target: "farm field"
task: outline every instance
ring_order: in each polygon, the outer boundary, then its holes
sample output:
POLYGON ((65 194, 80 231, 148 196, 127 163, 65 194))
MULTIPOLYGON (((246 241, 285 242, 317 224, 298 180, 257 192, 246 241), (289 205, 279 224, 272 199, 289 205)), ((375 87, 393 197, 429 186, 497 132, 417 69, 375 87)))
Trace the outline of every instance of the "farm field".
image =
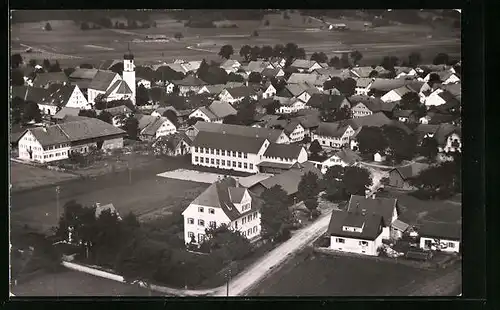
POLYGON ((314 20, 310 23, 303 23, 303 17, 297 14, 291 14, 291 20, 284 20, 278 15, 270 15, 263 19, 270 21, 270 26, 264 26, 264 21, 234 21, 239 28, 185 28, 182 23, 158 15, 156 28, 131 30, 109 29, 82 31, 77 24, 71 21, 51 21, 52 31, 42 30, 44 23, 25 23, 12 25, 11 40, 14 47, 23 48, 32 47, 34 51, 38 49, 42 52, 22 53, 23 58, 41 60, 45 58, 59 59, 60 65, 76 65, 85 62, 97 63, 104 59, 120 59, 129 46, 136 56, 137 63, 155 61, 171 61, 177 58, 192 60, 208 59, 213 60, 219 59, 217 53, 222 45, 231 44, 235 51, 233 58, 239 59, 238 51, 243 44, 256 45, 272 45, 293 42, 304 48, 308 57, 314 52, 325 52, 330 58, 336 50, 357 49, 364 55, 361 63, 379 62, 383 56, 390 55, 406 58, 411 51, 420 51, 424 61, 430 61, 439 52, 446 52, 455 57, 460 57, 460 39, 448 32, 445 36, 441 31, 418 25, 387 26, 374 29, 365 29, 358 25, 363 22, 352 20, 332 20, 328 22, 345 22, 352 30, 345 32, 337 32, 318 29, 323 24, 314 20), (169 42, 139 42, 145 39, 146 35, 165 35, 169 42), (179 40, 173 38, 178 31, 185 37, 179 40), (260 36, 254 37, 249 35, 256 29, 260 36))
POLYGON ((27 189, 35 187, 43 186, 60 182, 74 179, 79 176, 69 173, 55 171, 37 167, 23 164, 11 161, 10 164, 10 181, 12 185, 12 190, 14 191, 27 189))
MULTIPOLYGON (((18 297, 53 296, 69 297, 70 296, 150 296, 149 290, 138 286, 114 281, 75 271, 70 270, 66 270, 61 272, 48 274, 48 273, 36 276, 28 281, 11 287, 11 292, 18 297)), ((151 296, 163 296, 155 292, 151 292, 151 296)))
POLYGON ((424 294, 428 296, 453 296, 459 293, 461 285, 461 267, 458 265, 439 270, 424 270, 404 265, 363 258, 344 256, 334 256, 312 255, 305 259, 300 254, 267 278, 247 295, 252 296, 407 296, 424 294))

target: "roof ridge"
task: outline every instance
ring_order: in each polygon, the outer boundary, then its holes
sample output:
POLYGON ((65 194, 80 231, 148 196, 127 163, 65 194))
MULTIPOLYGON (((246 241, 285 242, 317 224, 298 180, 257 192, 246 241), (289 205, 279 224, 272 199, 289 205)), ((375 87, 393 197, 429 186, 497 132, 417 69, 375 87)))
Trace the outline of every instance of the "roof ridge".
POLYGON ((71 140, 70 136, 61 128, 60 124, 56 124, 56 125, 65 136, 70 140, 71 140))

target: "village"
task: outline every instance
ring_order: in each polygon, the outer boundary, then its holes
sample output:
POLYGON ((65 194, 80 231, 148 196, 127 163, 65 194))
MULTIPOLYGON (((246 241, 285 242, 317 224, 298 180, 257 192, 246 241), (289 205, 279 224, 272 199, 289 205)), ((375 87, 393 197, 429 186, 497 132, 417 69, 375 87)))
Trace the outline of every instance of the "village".
POLYGON ((20 261, 11 270, 11 287, 13 292, 26 267, 25 256, 40 256, 54 268, 65 268, 125 283, 137 283, 149 291, 168 296, 250 296, 271 270, 277 269, 296 254, 310 249, 316 255, 351 258, 369 264, 374 259, 390 264, 455 270, 461 259, 461 61, 439 52, 431 63, 424 63, 419 52, 411 52, 405 60, 387 56, 367 67, 359 64, 364 55, 358 50, 334 51, 331 57, 316 51, 310 57, 295 43, 263 47, 244 45, 238 50, 227 44, 220 48, 219 61, 183 60, 136 65, 138 54, 128 46, 122 58, 63 68, 57 61, 25 59, 19 54, 11 55, 10 148, 12 189, 28 194, 36 180, 45 194, 11 201, 12 236, 30 236, 30 241, 11 241, 11 255, 20 261), (102 194, 79 199, 87 182, 102 194), (23 173, 32 176, 42 170, 41 177, 22 188, 23 173), (160 169, 140 172, 155 161, 160 169), (21 200, 31 205, 15 214, 21 200))

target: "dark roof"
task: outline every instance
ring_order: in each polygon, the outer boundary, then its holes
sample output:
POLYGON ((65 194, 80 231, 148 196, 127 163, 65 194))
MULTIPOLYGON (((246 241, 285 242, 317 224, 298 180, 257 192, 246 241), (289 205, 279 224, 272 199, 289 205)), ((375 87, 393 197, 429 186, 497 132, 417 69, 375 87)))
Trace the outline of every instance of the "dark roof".
POLYGON ((106 110, 103 110, 109 113, 113 116, 121 115, 129 113, 133 112, 132 111, 131 109, 124 105, 119 106, 105 109, 106 110))
POLYGON ((160 136, 153 144, 153 148, 156 144, 156 142, 161 141, 171 141, 172 145, 176 148, 182 140, 183 141, 191 147, 192 141, 184 132, 176 132, 176 133, 165 136, 160 136))
POLYGON ((323 103, 329 103, 331 104, 333 108, 340 108, 341 104, 346 100, 346 97, 342 95, 333 95, 318 93, 312 95, 307 103, 308 105, 309 106, 317 108, 321 107, 323 103))
POLYGON ((65 106, 70 98, 74 91, 76 86, 57 84, 53 84, 49 86, 48 90, 50 94, 42 99, 40 103, 53 105, 61 107, 65 106))
POLYGON ((100 64, 98 68, 98 69, 103 70, 108 70, 114 65, 121 62, 121 60, 103 60, 100 64))
POLYGON ((13 87, 12 88, 12 98, 18 97, 26 101, 30 101, 38 103, 44 98, 50 95, 50 93, 48 89, 36 87, 22 86, 15 86, 13 87))
POLYGON ((253 88, 246 86, 239 86, 241 87, 227 88, 226 87, 227 92, 234 98, 247 97, 255 95, 255 90, 254 92, 253 88))
POLYGON ((293 165, 293 163, 280 163, 265 161, 258 163, 259 168, 260 167, 266 167, 282 169, 290 169, 293 165))
POLYGON ((293 144, 281 144, 271 143, 263 155, 267 157, 271 157, 288 158, 297 159, 299 155, 303 148, 301 146, 293 144))
POLYGON ((266 138, 271 142, 276 142, 284 131, 272 129, 251 127, 239 125, 212 123, 199 121, 193 126, 201 132, 210 132, 223 133, 229 135, 234 135, 238 136, 266 138))
POLYGON ((353 96, 347 99, 351 102, 351 107, 353 107, 358 104, 361 103, 367 107, 368 109, 374 113, 379 112, 392 112, 396 106, 397 102, 385 102, 378 98, 367 96, 353 96))
POLYGON ((460 105, 460 101, 456 98, 458 97, 454 95, 450 92, 451 91, 445 90, 444 91, 438 94, 438 96, 442 98, 442 99, 446 101, 446 103, 453 103, 457 105, 460 105))
POLYGON ((57 83, 61 84, 69 82, 68 78, 64 72, 49 72, 47 73, 38 73, 34 81, 33 82, 33 86, 36 87, 43 87, 48 84, 57 83))
POLYGON ((451 223, 426 222, 419 227, 419 235, 422 237, 431 237, 443 239, 454 240, 461 240, 461 224, 451 223))
POLYGON ((140 131, 140 134, 143 135, 155 136, 157 131, 164 122, 169 122, 171 121, 167 118, 162 116, 158 117, 152 116, 150 115, 136 114, 135 117, 138 121, 138 127, 140 131))
POLYGON ((460 115, 447 114, 439 113, 428 113, 428 116, 430 116, 429 124, 438 125, 446 123, 449 123, 460 118, 460 115))
POLYGON ((30 130, 43 147, 56 144, 73 142, 95 138, 118 135, 120 134, 125 135, 125 131, 124 131, 96 118, 86 118, 50 126, 27 129, 30 130))
POLYGON ((383 113, 381 112, 377 112, 379 113, 374 113, 371 115, 361 117, 357 118, 351 119, 348 121, 353 128, 355 130, 359 128, 364 126, 381 127, 384 125, 388 125, 391 124, 391 120, 383 113))
POLYGON ((116 94, 132 94, 132 91, 128 85, 126 81, 122 80, 117 80, 106 92, 104 96, 106 97, 110 95, 111 93, 116 92, 116 94))
POLYGON ((321 136, 336 137, 342 136, 348 128, 349 124, 347 122, 341 121, 337 121, 339 122, 321 122, 318 127, 317 132, 317 134, 321 136))
POLYGON ((411 110, 397 110, 393 112, 394 117, 409 117, 412 115, 410 114, 415 114, 415 111, 411 110))
POLYGON ((192 202, 194 204, 222 209, 223 212, 228 216, 231 221, 237 219, 245 214, 253 212, 259 209, 261 205, 261 200, 250 192, 248 192, 252 199, 251 207, 250 210, 240 213, 234 204, 240 202, 246 189, 237 186, 237 181, 231 177, 226 177, 212 184, 192 202))
POLYGON ((370 88, 374 90, 387 92, 401 87, 408 83, 406 82, 408 81, 401 79, 386 79, 376 78, 372 84, 370 88))
POLYGON ((392 221, 393 212, 396 207, 397 203, 397 199, 393 198, 383 198, 379 197, 375 198, 367 198, 363 196, 351 195, 348 205, 347 211, 355 212, 358 209, 361 213, 364 209, 367 214, 372 213, 382 216, 385 226, 390 226, 392 221))
POLYGON ((225 102, 217 101, 213 101, 211 105, 207 107, 210 112, 218 118, 223 118, 229 115, 235 115, 237 114, 237 110, 232 107, 229 103, 225 102))
POLYGON ((266 68, 261 73, 262 76, 267 77, 274 77, 278 74, 281 69, 279 68, 274 69, 266 68))
POLYGON ((80 79, 91 80, 94 78, 98 71, 98 69, 96 69, 76 68, 74 72, 70 74, 69 78, 71 79, 69 80, 76 79, 80 79))
POLYGON ((429 166, 428 164, 415 162, 411 164, 406 166, 395 168, 391 171, 397 171, 401 176, 403 180, 406 180, 416 176, 422 171, 428 168, 429 166))
POLYGON ((318 115, 308 114, 310 115, 305 115, 299 116, 295 118, 301 125, 303 127, 308 129, 318 127, 321 122, 321 121, 318 115))
POLYGON ((172 81, 172 83, 173 83, 180 86, 201 86, 209 84, 200 79, 194 76, 190 75, 189 75, 184 78, 184 79, 176 81, 172 81))
POLYGON ((453 125, 451 124, 444 123, 440 125, 439 126, 434 135, 434 137, 438 143, 440 145, 441 145, 445 144, 446 140, 446 139, 449 135, 453 133, 457 133, 460 134, 461 132, 461 128, 453 125))
POLYGON ((110 71, 98 71, 97 73, 92 80, 92 81, 88 87, 89 89, 93 89, 101 91, 105 91, 110 87, 112 82, 116 75, 118 75, 117 73, 110 71))
POLYGON ((215 149, 219 149, 249 153, 257 154, 266 139, 265 137, 254 137, 240 136, 231 134, 214 132, 210 132, 200 131, 197 135, 193 142, 193 146, 198 147, 206 147, 215 149))
POLYGON ((382 233, 383 221, 382 216, 378 214, 368 213, 365 214, 353 212, 335 211, 332 214, 328 229, 328 233, 332 236, 361 239, 364 240, 374 240, 382 233), (344 231, 342 227, 346 226, 362 228, 361 232, 344 231))
POLYGON ((259 182, 261 185, 268 189, 276 185, 280 185, 287 193, 288 195, 292 195, 298 192, 298 185, 301 179, 302 175, 311 172, 315 173, 319 178, 322 178, 322 174, 320 170, 313 165, 315 164, 308 162, 304 162, 306 163, 295 164, 299 167, 296 168, 292 167, 291 169, 259 182))
POLYGON ((78 108, 62 107, 60 111, 59 111, 53 116, 52 117, 53 119, 57 119, 61 120, 68 116, 78 116, 80 109, 78 108))

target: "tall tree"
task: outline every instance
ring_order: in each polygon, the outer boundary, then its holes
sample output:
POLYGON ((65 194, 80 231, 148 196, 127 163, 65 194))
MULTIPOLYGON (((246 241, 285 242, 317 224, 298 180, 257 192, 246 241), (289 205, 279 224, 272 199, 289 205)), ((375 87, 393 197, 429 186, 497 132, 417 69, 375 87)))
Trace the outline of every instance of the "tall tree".
POLYGON ((37 64, 37 60, 35 59, 30 59, 28 65, 33 68, 35 68, 37 64))
POLYGON ((276 44, 273 49, 273 56, 276 57, 282 57, 286 55, 284 55, 285 47, 281 44, 276 44))
POLYGON ((343 80, 338 89, 341 93, 347 97, 353 96, 355 93, 355 89, 357 84, 355 80, 352 78, 348 78, 344 80, 343 80))
POLYGON ((48 71, 49 72, 60 72, 62 71, 59 63, 57 59, 54 64, 51 65, 48 71))
POLYGON ((356 50, 352 52, 351 52, 350 56, 353 61, 354 66, 355 65, 359 63, 359 62, 363 57, 362 53, 357 50, 356 50))
POLYGON ((23 122, 27 123, 33 120, 36 122, 40 122, 42 118, 42 116, 41 112, 37 103, 29 101, 25 106, 24 113, 22 113, 23 122))
POLYGON ((380 73, 376 70, 372 70, 369 75, 369 78, 377 78, 379 74, 380 73))
POLYGON ((271 115, 275 115, 277 110, 279 109, 281 105, 280 105, 279 101, 275 100, 273 100, 273 101, 269 103, 265 106, 266 112, 266 114, 271 115))
POLYGON ((11 55, 11 68, 16 69, 23 64, 23 60, 22 56, 18 53, 11 55))
POLYGON ((318 206, 318 202, 317 197, 314 197, 304 200, 304 204, 309 211, 311 221, 313 218, 314 212, 317 210, 318 206))
POLYGON ((316 53, 318 52, 316 52, 311 55, 310 60, 315 61, 319 63, 326 63, 328 62, 328 58, 326 54, 323 52, 316 53))
POLYGON ((230 262, 240 260, 245 258, 252 252, 252 247, 249 241, 238 231, 232 230, 227 225, 223 224, 217 227, 213 227, 206 229, 206 236, 207 238, 205 242, 212 253, 212 255, 220 256, 224 262, 230 262))
POLYGON ((118 62, 109 68, 109 70, 118 74, 121 75, 123 74, 124 65, 123 62, 118 62))
POLYGON ((47 31, 52 31, 52 27, 50 23, 48 22, 47 22, 44 27, 44 30, 47 31))
POLYGON ((349 166, 345 168, 343 177, 342 182, 344 186, 347 198, 351 195, 364 195, 366 190, 372 185, 372 180, 370 172, 366 169, 361 167, 353 166, 349 166))
POLYGON ((368 154, 371 156, 376 153, 384 151, 388 147, 387 142, 384 136, 382 131, 380 127, 376 127, 366 126, 368 127, 363 127, 357 136, 357 140, 359 144, 359 151, 364 154, 368 154))
POLYGON ((323 150, 320 144, 316 138, 315 140, 311 142, 311 144, 309 148, 309 152, 310 151, 312 155, 317 156, 318 156, 319 153, 323 151, 323 150))
POLYGON ((234 54, 234 51, 232 45, 226 45, 222 46, 218 54, 220 57, 228 59, 234 54))
POLYGON ((23 99, 16 96, 12 100, 10 105, 11 107, 11 111, 10 115, 11 119, 11 124, 18 124, 21 122, 22 118, 22 114, 26 103, 25 103, 23 99))
POLYGON ((388 159, 394 162, 399 162, 403 160, 410 160, 416 152, 417 141, 415 135, 411 134, 407 134, 404 130, 395 126, 391 126, 385 125, 381 128, 388 145, 386 152, 388 159))
POLYGON ((253 83, 260 83, 262 80, 262 75, 260 73, 256 72, 252 72, 249 74, 248 81, 248 82, 253 83))
POLYGON ((43 62, 42 67, 43 65, 43 68, 47 71, 51 68, 51 64, 49 60, 48 59, 44 59, 43 62))
POLYGON ((292 220, 292 215, 288 207, 289 205, 289 199, 287 194, 278 184, 268 189, 266 189, 261 196, 264 201, 261 211, 262 237, 266 239, 273 239, 285 231, 292 220))
POLYGON ((137 119, 135 117, 131 116, 126 119, 124 127, 130 139, 134 140, 138 139, 139 129, 138 127, 139 123, 137 119))
POLYGON ((421 104, 420 102, 420 98, 418 94, 414 92, 410 92, 403 95, 400 101, 400 105, 403 110, 410 110, 417 111, 421 104))
POLYGON ((242 57, 244 57, 246 61, 248 61, 250 57, 251 50, 251 46, 249 45, 243 45, 240 49, 239 55, 242 57))
POLYGON ((340 64, 340 58, 336 56, 335 56, 331 58, 330 59, 328 63, 329 66, 338 69, 341 67, 340 64))
POLYGON ((250 60, 252 61, 256 61, 261 55, 261 48, 259 46, 255 46, 251 48, 250 55, 250 60))
POLYGON ((267 46, 263 46, 260 52, 261 57, 265 59, 266 60, 270 59, 273 55, 273 50, 272 46, 266 45, 267 46))
MULTIPOLYGON (((298 186, 297 199, 304 202, 304 203, 309 200, 317 200, 317 197, 320 191, 320 184, 318 176, 312 172, 308 172, 302 176, 298 186)), ((311 215, 312 218, 312 212, 311 215)))
POLYGON ((415 67, 419 65, 421 63, 422 59, 421 54, 418 52, 411 52, 408 58, 410 68, 411 67, 415 67))
POLYGON ((139 106, 147 105, 149 101, 149 94, 148 90, 143 86, 145 85, 140 84, 136 89, 136 104, 139 106))
POLYGON ((449 63, 450 59, 448 54, 444 53, 438 53, 434 59, 433 62, 434 65, 438 65, 443 64, 447 65, 449 63))

